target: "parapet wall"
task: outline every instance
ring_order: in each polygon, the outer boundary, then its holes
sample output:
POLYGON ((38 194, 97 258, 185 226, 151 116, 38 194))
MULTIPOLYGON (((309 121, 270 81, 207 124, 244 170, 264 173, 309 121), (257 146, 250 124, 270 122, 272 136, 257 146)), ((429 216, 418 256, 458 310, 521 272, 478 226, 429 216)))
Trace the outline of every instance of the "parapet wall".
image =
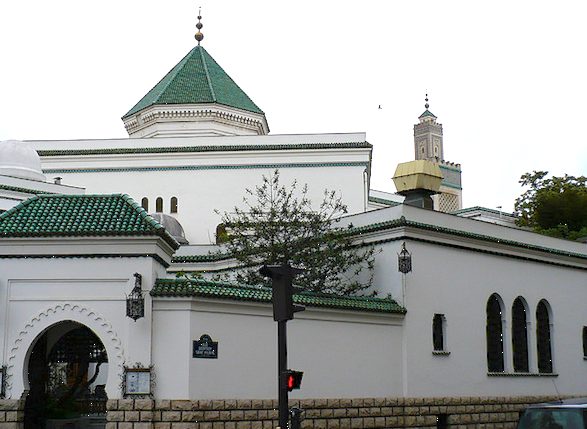
MULTIPOLYGON (((378 398, 294 400, 289 404, 303 409, 302 429, 364 429, 387 428, 430 428, 445 427, 463 429, 514 429, 520 413, 528 404, 556 400, 553 396, 524 396, 520 397, 464 397, 442 398, 378 398)), ((273 429, 277 427, 277 400, 142 400, 123 399, 108 401, 107 429, 273 429)))

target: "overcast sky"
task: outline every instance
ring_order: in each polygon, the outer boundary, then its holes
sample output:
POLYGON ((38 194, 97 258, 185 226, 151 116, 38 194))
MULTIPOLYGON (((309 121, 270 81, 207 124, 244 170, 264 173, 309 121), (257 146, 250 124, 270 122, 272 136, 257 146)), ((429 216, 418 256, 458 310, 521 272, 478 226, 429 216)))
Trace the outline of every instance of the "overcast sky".
POLYGON ((444 126, 444 158, 462 164, 464 206, 502 207, 512 211, 514 199, 522 192, 517 180, 524 171, 545 170, 555 174, 587 175, 587 49, 587 1, 567 1, 340 1, 282 1, 104 0, 97 2, 74 0, 0 1, 0 139, 67 139, 127 137, 120 118, 193 47, 197 7, 202 6, 204 47, 266 114, 272 134, 296 133, 365 132, 373 147, 372 188, 395 192, 391 178, 398 162, 413 160, 413 125, 424 110, 424 93, 429 91, 430 109, 444 126))

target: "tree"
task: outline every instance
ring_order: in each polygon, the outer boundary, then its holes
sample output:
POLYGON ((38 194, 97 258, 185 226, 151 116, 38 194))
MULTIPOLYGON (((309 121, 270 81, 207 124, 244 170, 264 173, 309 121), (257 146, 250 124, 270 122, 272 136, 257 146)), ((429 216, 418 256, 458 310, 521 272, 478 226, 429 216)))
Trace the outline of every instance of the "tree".
POLYGON ((356 242, 348 229, 336 227, 339 217, 348 211, 336 192, 326 190, 322 201, 316 211, 312 207, 306 184, 300 190, 295 180, 290 187, 281 185, 279 171, 275 170, 269 177, 263 176, 262 183, 253 190, 247 189, 243 199, 244 208, 235 207, 232 213, 224 212, 223 219, 226 251, 238 261, 240 265, 235 274, 237 282, 254 285, 268 283, 257 271, 262 264, 277 264, 288 263, 304 270, 303 274, 296 277, 295 284, 305 290, 345 295, 358 294, 371 286, 375 247, 356 242))
POLYGON ((583 236, 587 236, 587 177, 583 176, 577 177, 566 175, 562 177, 553 176, 547 179, 548 171, 533 171, 535 172, 522 174, 519 183, 524 187, 529 187, 515 202, 515 213, 518 217, 517 225, 531 228, 535 231, 546 235, 573 240, 583 236))

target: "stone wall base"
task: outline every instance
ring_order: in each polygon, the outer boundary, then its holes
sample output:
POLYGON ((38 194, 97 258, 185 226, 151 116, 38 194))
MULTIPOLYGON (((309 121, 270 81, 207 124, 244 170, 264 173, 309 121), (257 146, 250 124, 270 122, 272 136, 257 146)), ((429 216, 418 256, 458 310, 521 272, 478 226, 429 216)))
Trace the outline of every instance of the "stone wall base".
POLYGON ((0 399, 0 429, 22 429, 24 425, 24 400, 16 400, 0 399))
MULTIPOLYGON (((447 422, 445 427, 461 429, 515 429, 520 412, 531 403, 545 402, 558 399, 551 396, 521 396, 517 397, 461 397, 439 398, 380 398, 291 400, 290 405, 304 409, 302 429, 364 429, 387 428, 438 428, 438 422, 447 422)), ((107 429, 274 429, 278 427, 277 400, 179 400, 121 399, 108 401, 107 429)))

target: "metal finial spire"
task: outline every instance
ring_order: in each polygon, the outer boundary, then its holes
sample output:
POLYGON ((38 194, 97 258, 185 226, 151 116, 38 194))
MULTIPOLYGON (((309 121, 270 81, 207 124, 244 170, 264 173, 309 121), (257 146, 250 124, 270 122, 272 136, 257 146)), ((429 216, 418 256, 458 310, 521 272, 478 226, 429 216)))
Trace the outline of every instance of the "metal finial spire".
POLYGON ((429 102, 428 98, 428 94, 426 92, 425 100, 426 104, 425 102, 425 108, 428 109, 429 107, 428 100, 429 102))
POLYGON ((196 25, 197 31, 195 35, 195 39, 197 40, 198 46, 199 46, 204 37, 203 33, 200 31, 203 26, 203 24, 201 22, 202 17, 201 14, 201 7, 199 8, 198 17, 197 15, 198 22, 196 25))

